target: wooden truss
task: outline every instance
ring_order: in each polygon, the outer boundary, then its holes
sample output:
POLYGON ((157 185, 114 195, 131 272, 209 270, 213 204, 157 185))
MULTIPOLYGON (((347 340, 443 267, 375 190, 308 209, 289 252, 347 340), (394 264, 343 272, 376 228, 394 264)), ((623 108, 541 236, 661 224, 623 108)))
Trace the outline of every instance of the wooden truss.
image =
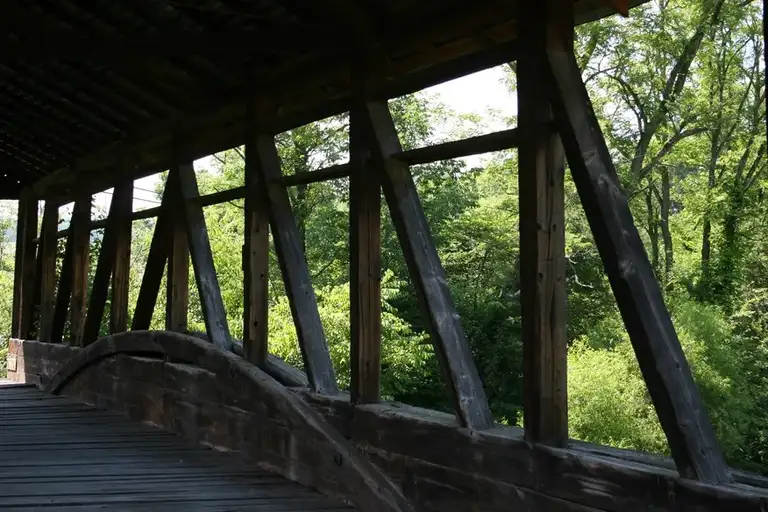
POLYGON ((385 101, 367 87, 365 73, 353 75, 356 85, 350 108, 350 162, 299 176, 283 176, 274 138, 277 127, 274 115, 265 105, 255 105, 247 111, 246 180, 242 188, 200 197, 191 162, 177 162, 170 171, 160 207, 130 214, 131 184, 117 184, 107 220, 93 223, 89 219, 90 197, 78 198, 71 228, 56 232, 58 204, 46 203, 39 239, 35 239, 37 224, 36 198, 26 193, 20 202, 13 335, 23 337, 32 334, 36 307, 39 340, 61 341, 68 310, 74 343, 88 344, 97 338, 111 278, 112 299, 110 333, 127 328, 127 286, 131 220, 158 216, 131 328, 137 330, 149 329, 164 270, 168 268, 167 330, 185 331, 188 302, 188 262, 191 258, 209 340, 227 351, 232 345, 202 210, 203 206, 245 197, 244 278, 244 356, 256 365, 266 365, 268 350, 267 320, 268 254, 270 227, 310 387, 315 393, 336 395, 338 387, 286 187, 348 176, 350 180, 351 401, 356 404, 379 401, 381 337, 380 263, 380 191, 384 193, 460 426, 477 430, 494 427, 492 415, 410 171, 410 165, 519 147, 520 175, 520 232, 526 440, 560 447, 568 444, 565 320, 564 179, 566 157, 625 324, 680 475, 710 483, 728 483, 729 472, 640 240, 572 51, 573 14, 560 7, 573 2, 525 2, 519 45, 507 54, 510 60, 519 55, 519 128, 404 152, 385 101), (88 232, 103 227, 105 232, 86 315, 84 277, 87 273, 88 232), (57 238, 67 236, 65 262, 56 293, 55 272, 57 238))

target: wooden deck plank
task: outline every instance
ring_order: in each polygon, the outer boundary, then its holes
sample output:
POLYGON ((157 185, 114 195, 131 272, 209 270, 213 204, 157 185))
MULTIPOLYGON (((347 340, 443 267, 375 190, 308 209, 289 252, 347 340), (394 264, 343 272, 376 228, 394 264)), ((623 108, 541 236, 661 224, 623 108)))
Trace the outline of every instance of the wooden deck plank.
POLYGON ((190 443, 176 436, 76 402, 63 397, 48 396, 32 387, 0 387, 0 457, 3 463, 0 467, 0 501, 4 507, 47 508, 58 510, 85 510, 95 508, 115 510, 182 510, 327 511, 351 510, 345 506, 274 474, 246 465, 231 454, 218 453, 190 443))

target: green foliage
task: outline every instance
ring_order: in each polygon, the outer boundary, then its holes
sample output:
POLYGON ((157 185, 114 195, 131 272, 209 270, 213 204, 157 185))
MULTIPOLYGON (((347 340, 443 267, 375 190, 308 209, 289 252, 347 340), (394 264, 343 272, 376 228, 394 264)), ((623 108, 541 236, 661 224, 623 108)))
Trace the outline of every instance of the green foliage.
MULTIPOLYGON (((667 445, 641 374, 630 342, 619 317, 611 316, 596 325, 594 331, 576 341, 569 352, 569 417, 572 436, 588 441, 613 444, 620 447, 667 453, 667 445)), ((682 295, 674 298, 673 317, 682 346, 723 449, 732 464, 755 468, 765 463, 765 451, 754 453, 748 448, 755 445, 754 437, 765 436, 766 414, 759 396, 752 391, 752 379, 758 369, 751 353, 755 341, 736 333, 730 319, 714 306, 703 304, 682 295)), ((758 367, 765 364, 757 362, 758 367)))
MULTIPOLYGON (((768 470, 768 252, 768 160, 765 139, 765 67, 762 63, 761 17, 758 3, 729 0, 650 1, 626 19, 612 17, 578 27, 577 57, 637 225, 673 317, 677 332, 727 458, 735 466, 762 471, 768 470)), ((515 151, 493 154, 474 168, 457 159, 413 167, 414 180, 496 420, 516 424, 522 413, 522 351, 520 313, 518 171, 515 151)), ((663 453, 669 450, 620 316, 574 184, 566 178, 565 198, 568 311, 570 435, 592 442, 663 453)), ((387 207, 382 205, 382 394, 385 398, 448 411, 452 408, 387 207)), ((340 387, 349 387, 349 362, 348 179, 289 188, 289 193, 340 387)), ((243 337, 243 200, 205 208, 206 222, 231 334, 243 337)), ((484 120, 480 116, 454 114, 434 95, 419 93, 391 100, 388 104, 405 150, 481 132, 484 120)), ((299 174, 346 161, 349 149, 347 113, 300 127, 275 137, 285 174, 299 174)), ((269 350, 299 367, 303 366, 274 248, 270 246, 269 350)), ((243 147, 217 154, 210 169, 198 170, 199 189, 205 194, 244 185, 243 147)), ((130 314, 134 309, 155 221, 134 221, 131 260, 130 314)), ((0 290, 11 289, 13 207, 0 204, 0 290)), ((199 297, 193 285, 190 290, 189 329, 204 330, 199 297)), ((11 292, 0 294, 0 341, 9 332, 11 292)), ((165 292, 163 282, 151 328, 164 329, 165 292)), ((504 83, 515 89, 514 65, 509 65, 504 83)), ((92 254, 95 258, 101 241, 95 236, 92 254)), ((501 115, 514 124, 514 112, 501 115)))
MULTIPOLYGON (((400 318, 388 301, 396 292, 401 283, 396 282, 391 273, 386 273, 382 281, 383 312, 382 317, 382 374, 381 391, 383 398, 411 403, 433 405, 431 399, 444 393, 435 373, 434 353, 425 336, 414 333, 409 325, 400 318)), ((349 355, 350 340, 349 321, 350 316, 349 283, 316 289, 319 310, 339 386, 343 389, 348 389, 350 380, 349 355)), ((303 366, 287 297, 279 298, 270 310, 270 351, 299 368, 303 366)))

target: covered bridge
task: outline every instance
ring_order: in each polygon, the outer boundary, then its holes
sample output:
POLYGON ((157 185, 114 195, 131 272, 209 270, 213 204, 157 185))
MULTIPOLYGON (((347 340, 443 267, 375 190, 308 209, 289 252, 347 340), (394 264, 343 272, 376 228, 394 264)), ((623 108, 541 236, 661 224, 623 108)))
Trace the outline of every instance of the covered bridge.
POLYGON ((40 387, 0 387, 0 505, 19 506, 287 510, 570 510, 768 510, 768 480, 727 467, 633 221, 572 51, 573 25, 630 9, 628 0, 323 0, 134 0, 130 1, 4 0, 0 4, 0 195, 20 200, 9 376, 17 382, 40 387), (409 165, 517 147, 520 170, 520 228, 525 386, 524 429, 495 424, 409 170, 409 165), (667 458, 573 441, 567 437, 563 184, 566 158, 673 457, 667 458), (454 407, 454 415, 380 401, 380 190, 389 208, 454 407), (286 187, 344 176, 350 182, 351 369, 350 393, 339 391, 286 187), (386 100, 513 60, 518 74, 519 125, 514 129, 415 150, 402 150, 386 100), (243 344, 232 342, 203 217, 203 206, 245 197, 243 344), (302 175, 284 176, 273 138, 277 133, 341 112, 350 112, 350 162, 302 175), (267 291, 269 231, 273 237, 304 363, 304 373, 269 355, 267 291), (192 160, 244 144, 247 180, 242 188, 200 196, 192 160), (131 221, 152 215, 157 221, 134 315, 127 318, 131 221), (161 206, 138 213, 132 210, 133 180, 169 169, 161 206), (207 329, 205 337, 186 335, 190 257, 207 329), (167 271, 167 331, 147 330, 167 271), (113 187, 111 208, 105 221, 91 222, 91 195, 113 187), (91 286, 88 277, 90 232, 105 229, 91 286), (188 440, 234 453, 224 461, 159 430, 173 431, 188 440), (58 207, 74 201, 71 226, 58 232, 58 207), (57 245, 66 237, 66 251, 57 272, 57 245), (109 299, 109 336, 100 331, 109 299), (63 340, 67 320, 73 336, 63 340))

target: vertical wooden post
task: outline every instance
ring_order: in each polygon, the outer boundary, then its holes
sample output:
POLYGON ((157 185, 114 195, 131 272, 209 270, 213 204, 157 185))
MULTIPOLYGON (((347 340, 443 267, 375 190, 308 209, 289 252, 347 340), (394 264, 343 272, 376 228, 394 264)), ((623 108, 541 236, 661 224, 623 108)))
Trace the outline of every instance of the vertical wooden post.
POLYGON ((168 260, 166 286, 166 329, 171 331, 182 332, 187 331, 189 299, 189 263, 190 257, 184 218, 182 214, 184 206, 179 192, 171 196, 173 210, 178 214, 172 218, 170 252, 168 260))
MULTIPOLYGON (((258 365, 265 363, 268 353, 268 276, 269 254, 269 220, 267 204, 264 191, 264 184, 259 178, 257 167, 259 163, 258 155, 252 150, 253 146, 249 143, 246 149, 245 180, 246 193, 245 202, 245 234, 243 252, 244 292, 244 355, 247 360, 258 365)), ((254 134, 249 133, 249 139, 254 134)))
POLYGON ((332 394, 339 392, 322 324, 320 319, 315 295, 305 257, 301 245, 298 229, 286 189, 279 181, 282 175, 279 158, 275 144, 273 135, 260 131, 252 136, 245 152, 255 154, 259 162, 255 166, 259 179, 264 185, 273 237, 287 296, 289 300, 306 371, 311 388, 314 392, 332 394))
POLYGON ((366 116, 379 165, 383 167, 379 175, 390 212, 422 310, 426 313, 431 336, 446 382, 450 389, 456 413, 462 425, 469 428, 480 429, 490 428, 494 423, 482 384, 474 362, 470 347, 463 330, 423 209, 408 165, 395 157, 402 149, 391 115, 385 102, 368 102, 366 110, 366 116))
POLYGON ((116 264, 116 253, 120 216, 125 214, 126 202, 130 213, 132 194, 132 183, 125 181, 115 186, 105 228, 93 283, 85 324, 82 344, 86 345, 96 340, 99 336, 109 290, 110 279, 116 264))
POLYGON ((39 285, 40 311, 38 337, 39 341, 51 341, 51 336, 55 303, 56 287, 55 277, 57 249, 58 205, 46 200, 42 222, 39 249, 39 285))
POLYGON ((133 204, 133 181, 126 181, 115 187, 113 199, 112 208, 116 208, 114 221, 115 225, 114 259, 111 286, 110 326, 109 330, 110 334, 127 331, 128 322, 128 307, 130 268, 130 258, 132 231, 132 223, 131 216, 133 204))
MULTIPOLYGON (((566 306, 564 204, 564 155, 559 136, 551 131, 551 104, 541 81, 542 54, 549 34, 558 29, 547 25, 547 1, 521 3, 520 37, 522 46, 517 68, 518 80, 519 130, 522 136, 519 153, 520 255, 522 334, 524 361, 524 420, 526 441, 565 446, 568 440, 566 306)), ((560 2, 557 9, 565 10, 573 5, 560 2)), ((567 24, 563 31, 572 32, 572 25, 567 24)))
POLYGON ((35 245, 34 240, 37 228, 37 201, 29 189, 23 189, 18 204, 14 281, 12 336, 21 339, 28 337, 31 324, 34 280, 35 258, 35 245))
POLYGON ((87 307, 89 259, 90 247, 90 224, 92 196, 88 195, 77 199, 74 206, 71 225, 73 245, 72 262, 73 266, 72 275, 72 295, 70 311, 71 316, 70 323, 72 335, 72 340, 75 344, 82 345, 87 307))
POLYGON ((131 326, 131 330, 145 330, 149 329, 160 289, 163 273, 170 250, 171 232, 174 213, 178 215, 182 212, 174 212, 171 205, 172 201, 171 195, 178 192, 178 172, 171 171, 168 176, 162 197, 160 211, 157 218, 137 301, 131 326))
POLYGON ((643 375, 680 475, 710 483, 725 483, 730 480, 725 460, 671 320, 624 194, 571 47, 552 45, 545 50, 544 61, 547 65, 544 85, 549 89, 556 121, 575 183, 643 375))
POLYGON ((199 196, 197 183, 192 162, 179 164, 175 171, 181 198, 184 206, 182 210, 186 227, 193 268, 200 298, 205 325, 208 336, 212 343, 226 350, 230 350, 232 343, 230 336, 226 314, 215 269, 206 225, 202 207, 196 200, 199 196))
POLYGON ((74 234, 71 228, 73 222, 70 222, 70 226, 69 233, 66 240, 64 256, 62 261, 55 301, 54 311, 50 337, 49 341, 55 343, 62 343, 67 319, 70 308, 73 279, 73 270, 74 234))
POLYGON ((377 402, 380 397, 381 349, 380 242, 380 218, 381 198, 379 175, 371 169, 369 143, 371 139, 368 133, 365 108, 365 70, 362 66, 355 78, 353 104, 350 114, 350 201, 349 224, 350 271, 351 383, 351 399, 353 403, 366 403, 377 402))

